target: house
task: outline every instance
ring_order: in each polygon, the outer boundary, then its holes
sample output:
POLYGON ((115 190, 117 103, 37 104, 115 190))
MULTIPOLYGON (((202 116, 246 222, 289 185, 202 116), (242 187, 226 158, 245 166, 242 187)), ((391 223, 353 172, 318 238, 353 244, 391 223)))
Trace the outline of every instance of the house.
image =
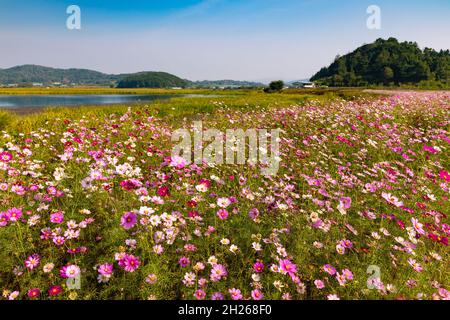
POLYGON ((292 82, 292 87, 297 88, 315 88, 316 86, 317 85, 313 82, 305 81, 298 81, 293 83, 292 82))
POLYGON ((41 87, 44 85, 41 83, 37 82, 33 82, 32 85, 34 87, 41 87))

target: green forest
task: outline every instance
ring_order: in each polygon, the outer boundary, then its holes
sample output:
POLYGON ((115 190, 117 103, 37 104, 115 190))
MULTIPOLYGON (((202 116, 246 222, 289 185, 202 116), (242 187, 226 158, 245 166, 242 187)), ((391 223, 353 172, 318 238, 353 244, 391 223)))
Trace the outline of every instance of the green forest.
POLYGON ((436 86, 447 87, 450 83, 450 54, 449 50, 445 50, 438 51, 429 48, 421 49, 416 42, 400 42, 394 38, 389 38, 388 40, 380 39, 371 44, 364 45, 352 52, 343 56, 337 56, 334 62, 328 67, 323 68, 311 78, 311 81, 315 81, 321 84, 331 86, 342 86, 397 85, 420 84, 426 86, 436 86))
POLYGON ((188 81, 182 79, 174 75, 164 72, 142 72, 125 77, 117 83, 117 88, 158 88, 181 87, 185 87, 188 85, 188 81))

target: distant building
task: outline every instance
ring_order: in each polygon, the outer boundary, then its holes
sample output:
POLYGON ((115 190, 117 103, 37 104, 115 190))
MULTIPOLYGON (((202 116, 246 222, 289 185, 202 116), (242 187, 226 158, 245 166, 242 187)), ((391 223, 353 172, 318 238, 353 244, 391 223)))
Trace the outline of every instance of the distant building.
POLYGON ((37 82, 32 83, 32 86, 35 87, 42 87, 43 85, 44 84, 37 82))
POLYGON ((316 86, 317 85, 313 82, 305 81, 300 81, 292 83, 292 87, 299 88, 315 88, 316 86))
POLYGON ((14 83, 9 83, 11 84, 7 84, 6 87, 10 88, 14 87, 18 87, 18 84, 14 83))

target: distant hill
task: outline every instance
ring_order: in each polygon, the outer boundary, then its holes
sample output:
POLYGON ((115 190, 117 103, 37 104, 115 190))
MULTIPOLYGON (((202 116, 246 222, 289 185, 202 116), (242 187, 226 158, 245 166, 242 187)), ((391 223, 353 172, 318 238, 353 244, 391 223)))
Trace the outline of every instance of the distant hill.
POLYGON ((121 75, 114 75, 106 74, 96 71, 85 69, 60 69, 34 65, 23 65, 5 69, 0 69, 0 83, 4 84, 13 83, 21 84, 32 83, 37 83, 50 84, 56 82, 67 84, 73 83, 80 84, 96 84, 101 85, 110 84, 115 81, 116 81, 122 77, 121 75))
POLYGON ((163 72, 143 72, 128 74, 107 74, 93 70, 72 68, 66 69, 54 68, 36 65, 23 65, 0 70, 0 85, 16 84, 21 85, 30 85, 34 83, 39 83, 45 85, 50 85, 57 83, 68 85, 98 85, 107 86, 116 85, 121 88, 132 87, 153 87, 157 88, 170 87, 196 87, 200 88, 235 87, 262 87, 263 84, 256 82, 228 80, 217 80, 211 81, 207 80, 201 81, 191 81, 183 79, 171 74, 163 72))
POLYGON ((399 42, 394 38, 389 38, 388 40, 378 39, 374 43, 361 46, 354 51, 341 57, 336 57, 335 61, 328 67, 323 68, 312 77, 310 81, 316 81, 326 85, 335 86, 357 86, 376 85, 381 84, 385 85, 390 84, 416 84, 422 81, 433 81, 445 83, 450 83, 450 54, 449 50, 442 50, 438 52, 430 48, 420 49, 417 43, 413 42, 399 42))
POLYGON ((164 72, 142 72, 134 74, 125 77, 117 83, 117 88, 156 88, 179 87, 187 87, 189 83, 187 80, 184 80, 174 75, 164 72))
POLYGON ((191 82, 191 86, 194 87, 198 87, 200 88, 207 87, 205 88, 218 87, 262 87, 265 85, 264 84, 257 82, 244 81, 228 80, 202 80, 204 81, 199 81, 191 82))

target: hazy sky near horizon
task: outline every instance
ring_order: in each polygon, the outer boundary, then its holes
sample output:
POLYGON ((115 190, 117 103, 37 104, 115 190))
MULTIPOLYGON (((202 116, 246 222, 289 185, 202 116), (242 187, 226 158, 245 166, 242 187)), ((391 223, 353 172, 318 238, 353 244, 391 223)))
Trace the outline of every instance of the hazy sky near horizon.
POLYGON ((229 0, 69 0, 0 0, 0 69, 23 64, 35 64, 63 68, 86 68, 108 73, 125 73, 141 71, 166 71, 191 80, 226 79, 267 81, 273 79, 291 80, 308 78, 322 67, 331 63, 336 55, 348 53, 362 44, 371 42, 378 38, 396 37, 400 40, 416 41, 420 46, 441 49, 450 49, 450 0, 229 0), (66 26, 67 15, 66 8, 70 5, 78 5, 81 10, 81 30, 69 30, 66 26), (381 30, 370 30, 365 26, 369 15, 366 11, 369 5, 378 5, 381 9, 381 30))

